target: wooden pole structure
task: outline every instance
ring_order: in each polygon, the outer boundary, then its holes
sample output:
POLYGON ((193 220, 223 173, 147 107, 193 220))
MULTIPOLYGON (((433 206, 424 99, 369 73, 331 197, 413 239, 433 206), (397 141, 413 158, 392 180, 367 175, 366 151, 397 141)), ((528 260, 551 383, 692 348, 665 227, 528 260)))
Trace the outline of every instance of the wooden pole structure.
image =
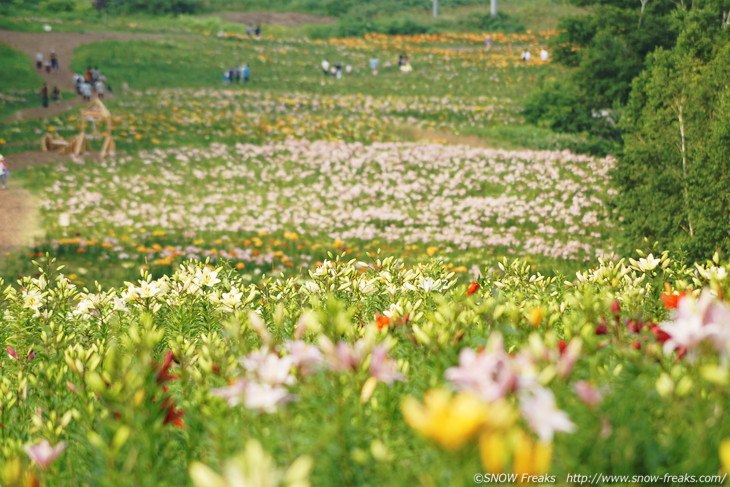
POLYGON ((433 17, 436 18, 439 16, 439 0, 433 0, 433 17))

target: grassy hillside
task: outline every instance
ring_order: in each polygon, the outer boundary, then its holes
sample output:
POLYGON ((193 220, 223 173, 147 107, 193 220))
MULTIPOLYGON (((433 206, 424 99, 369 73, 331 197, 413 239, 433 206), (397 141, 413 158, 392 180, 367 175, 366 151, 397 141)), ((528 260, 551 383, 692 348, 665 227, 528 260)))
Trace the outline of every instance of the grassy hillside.
POLYGON ((280 22, 288 26, 285 31, 298 34, 316 32, 320 35, 337 35, 344 26, 351 30, 353 24, 366 24, 372 30, 384 32, 395 29, 405 34, 423 32, 465 32, 479 30, 504 31, 527 30, 546 30, 556 28, 560 16, 582 11, 567 0, 516 0, 499 4, 500 17, 494 20, 489 16, 489 0, 440 0, 440 17, 433 18, 431 0, 413 0, 402 2, 383 0, 364 2, 351 2, 307 0, 244 1, 223 0, 204 3, 195 15, 182 15, 176 18, 170 14, 153 15, 139 11, 123 12, 113 8, 98 12, 86 1, 64 2, 65 8, 49 8, 50 2, 28 2, 9 5, 0 20, 0 28, 4 29, 42 32, 44 25, 50 25, 54 31, 118 30, 169 32, 183 32, 198 28, 208 22, 208 28, 214 27, 211 16, 235 23, 262 23, 269 32, 272 24, 280 22), (315 16, 328 16, 321 18, 330 24, 328 29, 313 24, 302 29, 299 25, 309 23, 307 17, 297 18, 285 14, 294 12, 315 16), (279 20, 271 18, 266 12, 279 13, 279 20), (246 17, 246 13, 260 14, 246 17), (231 12, 244 15, 231 16, 231 12))
POLYGON ((42 79, 37 73, 30 59, 24 54, 4 45, 0 44, 0 88, 0 119, 18 110, 38 103, 36 94, 42 83, 42 79))

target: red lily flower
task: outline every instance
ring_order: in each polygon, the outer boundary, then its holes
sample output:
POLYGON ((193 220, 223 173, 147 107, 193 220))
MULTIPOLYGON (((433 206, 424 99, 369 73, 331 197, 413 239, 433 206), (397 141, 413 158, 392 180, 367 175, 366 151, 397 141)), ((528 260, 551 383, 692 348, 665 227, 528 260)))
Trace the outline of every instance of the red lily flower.
POLYGON ((640 333, 643 324, 637 320, 633 319, 629 319, 627 322, 627 330, 633 333, 640 333))
POLYGON ((391 322, 391 318, 387 316, 383 315, 380 315, 376 313, 375 317, 378 330, 381 330, 386 327, 390 326, 391 322))
POLYGON ((163 360, 163 363, 159 370, 156 380, 158 384, 162 384, 169 381, 174 380, 179 378, 179 376, 169 374, 169 369, 173 361, 177 362, 177 359, 172 351, 167 351, 163 360))
POLYGON ((479 283, 475 282, 474 282, 470 284, 467 291, 467 295, 471 295, 475 293, 480 287, 479 283))
POLYGON ((618 300, 614 299, 611 303, 610 308, 613 315, 614 315, 617 319, 620 313, 620 304, 618 300))
POLYGON ((657 324, 654 324, 649 327, 650 331, 654 336, 658 342, 662 344, 672 337, 668 333, 660 328, 657 324))
POLYGON ((172 424, 178 427, 184 427, 183 418, 185 414, 183 410, 176 408, 174 404, 170 404, 167 408, 165 418, 163 422, 164 425, 168 424, 172 424))
POLYGON ((679 302, 686 294, 686 292, 681 292, 677 294, 671 294, 664 292, 660 295, 666 309, 677 309, 679 302))

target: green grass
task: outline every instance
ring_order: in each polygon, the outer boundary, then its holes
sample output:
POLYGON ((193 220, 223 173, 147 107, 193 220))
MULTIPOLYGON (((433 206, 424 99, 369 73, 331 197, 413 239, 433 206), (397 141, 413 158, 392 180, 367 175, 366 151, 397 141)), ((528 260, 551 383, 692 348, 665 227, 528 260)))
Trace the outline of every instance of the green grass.
POLYGON ((170 39, 162 41, 135 41, 131 42, 111 41, 83 46, 76 50, 72 64, 74 71, 83 72, 87 66, 99 66, 106 75, 113 86, 126 82, 135 89, 174 87, 189 87, 211 85, 218 83, 226 60, 230 60, 234 55, 234 49, 221 49, 222 43, 205 38, 193 39, 170 39))
MULTIPOLYGON (((128 15, 100 13, 90 7, 90 2, 79 2, 75 10, 68 12, 50 12, 37 5, 33 6, 13 5, 0 18, 0 29, 41 32, 47 23, 56 32, 112 31, 184 33, 208 31, 214 32, 221 28, 245 32, 245 25, 225 22, 210 13, 220 11, 259 11, 282 12, 295 11, 317 15, 327 14, 327 2, 303 1, 274 1, 255 0, 246 2, 234 1, 214 3, 209 10, 194 16, 186 15, 174 16, 128 15)), ((265 34, 279 37, 296 36, 307 36, 314 33, 336 35, 339 24, 365 19, 371 23, 379 24, 410 20, 434 32, 465 32, 484 29, 479 20, 489 15, 489 2, 485 0, 473 0, 441 1, 440 17, 432 18, 431 2, 398 2, 385 0, 378 2, 345 3, 345 11, 334 1, 332 8, 345 12, 337 15, 341 18, 335 25, 264 26, 265 34)), ((576 13, 582 11, 566 0, 516 0, 499 4, 499 11, 534 31, 555 29, 560 16, 576 13)))
POLYGON ((38 101, 37 92, 43 81, 41 77, 34 68, 30 59, 25 54, 4 45, 0 44, 0 58, 2 62, 0 72, 0 96, 0 119, 4 118, 18 110, 36 105, 38 101))
MULTIPOLYGON (((44 25, 49 25, 54 32, 91 32, 95 31, 185 33, 200 31, 211 24, 211 21, 190 16, 154 16, 142 14, 124 15, 109 14, 91 9, 83 9, 78 11, 57 13, 26 9, 15 7, 8 10, 0 19, 0 29, 33 32, 44 32, 44 25)), ((231 24, 225 28, 237 28, 241 25, 231 24)), ((213 24, 219 24, 220 20, 214 20, 213 24)))
POLYGON ((412 54, 412 61, 418 73, 411 76, 402 76, 395 66, 382 68, 380 76, 372 78, 367 67, 368 58, 376 54, 383 64, 397 62, 397 51, 380 50, 377 46, 369 48, 345 48, 324 43, 285 41, 260 42, 245 40, 220 40, 214 37, 189 36, 149 41, 110 41, 85 45, 76 50, 72 66, 78 73, 88 66, 100 66, 113 84, 126 81, 135 89, 178 87, 221 86, 221 77, 225 69, 247 62, 251 67, 252 81, 257 90, 274 91, 302 91, 319 93, 427 96, 460 96, 471 97, 486 95, 504 98, 521 98, 544 79, 562 76, 562 69, 553 65, 546 65, 529 72, 517 65, 519 46, 506 46, 503 54, 493 54, 504 57, 511 65, 492 69, 478 60, 463 62, 416 53, 412 54), (323 79, 319 66, 321 60, 327 58, 333 63, 340 60, 353 66, 355 72, 340 83, 323 79), (498 76, 497 81, 484 74, 487 67, 490 75, 498 76))
POLYGON ((0 59, 2 59, 2 69, 0 69, 0 85, 3 90, 12 90, 27 89, 29 86, 34 88, 42 83, 42 79, 35 69, 30 59, 23 53, 0 43, 0 59))

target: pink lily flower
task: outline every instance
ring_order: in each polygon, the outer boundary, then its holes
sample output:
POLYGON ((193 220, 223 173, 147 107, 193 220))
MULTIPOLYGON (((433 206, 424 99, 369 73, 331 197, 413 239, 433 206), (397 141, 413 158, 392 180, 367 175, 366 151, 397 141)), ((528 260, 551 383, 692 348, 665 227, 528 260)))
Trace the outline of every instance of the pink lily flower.
POLYGON ((44 438, 37 443, 32 445, 25 445, 23 448, 33 462, 37 464, 41 469, 46 470, 67 446, 66 442, 62 442, 54 447, 44 438))
POLYGON ((13 360, 18 360, 18 356, 17 353, 14 348, 10 346, 6 346, 6 349, 11 358, 15 359, 13 360))

